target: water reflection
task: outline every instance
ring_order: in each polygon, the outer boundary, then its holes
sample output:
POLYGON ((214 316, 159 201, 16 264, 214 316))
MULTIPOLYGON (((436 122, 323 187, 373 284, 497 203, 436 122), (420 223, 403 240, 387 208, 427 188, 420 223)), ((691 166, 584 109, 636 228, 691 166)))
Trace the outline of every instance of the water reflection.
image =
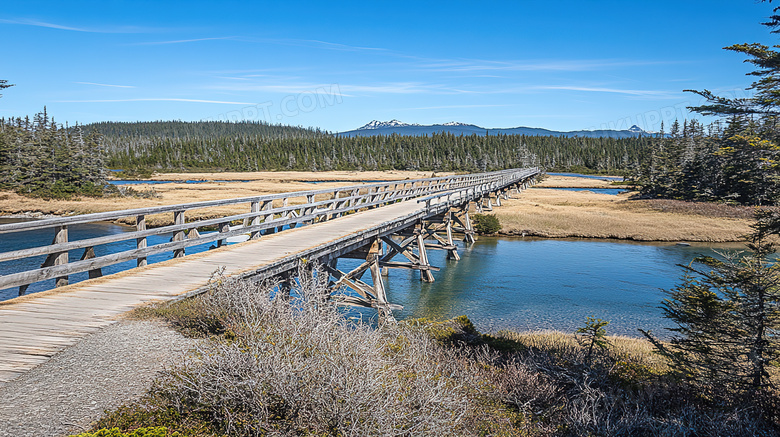
MULTIPOLYGON (((638 327, 660 333, 666 324, 658 307, 665 296, 661 290, 671 288, 680 281, 681 271, 677 264, 686 264, 699 255, 718 256, 713 250, 742 249, 740 244, 696 244, 681 246, 673 244, 645 244, 616 241, 483 238, 468 249, 460 242, 461 261, 446 260, 445 252, 429 251, 432 264, 443 268, 438 272, 434 272, 435 284, 421 283, 417 272, 391 270, 386 285, 390 302, 404 305, 404 310, 396 313, 399 319, 422 317, 447 318, 467 314, 482 331, 555 329, 572 332, 590 315, 610 321, 609 333, 636 336, 638 327)), ((356 261, 343 260, 342 270, 348 270, 356 261)))

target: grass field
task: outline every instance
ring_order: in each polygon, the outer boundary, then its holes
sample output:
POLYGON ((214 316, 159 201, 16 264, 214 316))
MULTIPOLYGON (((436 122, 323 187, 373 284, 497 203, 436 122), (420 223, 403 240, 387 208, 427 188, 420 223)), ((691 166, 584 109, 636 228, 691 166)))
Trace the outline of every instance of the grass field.
MULTIPOLYGON (((719 204, 697 203, 668 200, 631 200, 632 194, 611 195, 548 189, 554 187, 600 188, 615 187, 602 180, 572 177, 550 176, 537 186, 508 201, 494 211, 503 225, 502 233, 509 235, 529 235, 551 238, 575 237, 628 239, 642 241, 693 241, 720 242, 737 241, 748 232, 752 209, 719 204)), ((152 180, 240 180, 249 182, 176 183, 132 186, 133 190, 154 192, 152 197, 112 197, 92 199, 52 200, 29 198, 10 192, 0 192, 0 215, 39 213, 53 215, 77 214, 251 196, 274 193, 328 188, 355 184, 367 180, 398 180, 431 177, 429 172, 342 172, 189 173, 154 175, 152 180)), ((216 217, 228 213, 247 213, 247 204, 233 207, 210 208, 188 214, 188 220, 216 217)), ((147 217, 149 227, 171 223, 172 216, 147 217)))
POLYGON ((549 189, 553 187, 610 188, 609 182, 582 178, 551 176, 538 185, 507 201, 493 211, 502 224, 502 233, 510 235, 525 235, 552 238, 607 238, 643 241, 688 241, 721 242, 739 241, 741 236, 748 233, 753 209, 747 207, 657 199, 643 200, 631 200, 635 193, 625 193, 618 195, 600 194, 584 191, 579 192, 549 189))

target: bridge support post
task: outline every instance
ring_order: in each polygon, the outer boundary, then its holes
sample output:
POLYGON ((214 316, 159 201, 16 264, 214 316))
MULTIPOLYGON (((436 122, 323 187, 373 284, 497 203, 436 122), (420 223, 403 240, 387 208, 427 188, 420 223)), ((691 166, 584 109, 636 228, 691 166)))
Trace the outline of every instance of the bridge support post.
POLYGON ((334 299, 340 304, 360 307, 373 308, 377 310, 380 318, 380 322, 396 322, 391 311, 395 309, 403 309, 398 305, 388 303, 381 272, 382 248, 382 240, 376 239, 372 243, 346 255, 351 258, 366 259, 360 266, 347 273, 342 272, 336 268, 335 259, 325 264, 325 270, 337 279, 330 286, 330 290, 335 290, 344 285, 356 292, 360 296, 335 295, 334 299), (372 279, 372 285, 367 284, 360 279, 366 271, 370 272, 372 279))
POLYGON ((496 200, 496 206, 499 207, 501 206, 501 192, 499 191, 498 190, 495 194, 496 200))
MULTIPOLYGON (((454 246, 454 243, 452 235, 452 215, 451 211, 448 211, 445 216, 446 232, 446 242, 448 246, 454 246)), ((448 249, 448 259, 460 260, 460 258, 456 248, 454 249, 448 249)))
POLYGON ((378 311, 380 321, 387 322, 395 322, 393 315, 388 302, 385 288, 380 269, 380 265, 379 261, 381 256, 381 240, 377 239, 373 244, 366 261, 370 263, 369 269, 372 277, 373 288, 376 298, 376 307, 378 311))
POLYGON ((417 241, 420 270, 420 277, 422 281, 431 283, 434 282, 434 278, 428 267, 430 267, 427 255, 423 233, 424 229, 422 222, 416 226, 415 232, 417 241))
POLYGON ((470 244, 476 241, 475 231, 471 222, 469 212, 469 204, 467 203, 463 209, 462 218, 459 220, 464 229, 464 237, 463 241, 470 244))

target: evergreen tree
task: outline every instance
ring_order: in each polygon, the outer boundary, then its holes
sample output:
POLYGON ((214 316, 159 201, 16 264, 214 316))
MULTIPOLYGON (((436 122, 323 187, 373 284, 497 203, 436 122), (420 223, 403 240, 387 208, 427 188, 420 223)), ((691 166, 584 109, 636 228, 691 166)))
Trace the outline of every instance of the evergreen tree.
POLYGON ((663 355, 669 358, 675 369, 693 382, 715 388, 722 387, 751 392, 757 392, 771 385, 769 369, 780 357, 780 266, 770 257, 775 251, 775 246, 769 242, 769 235, 780 234, 780 214, 760 210, 747 246, 754 253, 743 256, 732 255, 721 261, 708 257, 700 257, 695 262, 710 269, 684 266, 686 272, 682 284, 667 292, 669 296, 662 304, 663 314, 677 326, 670 329, 675 335, 667 342, 660 342, 649 333, 642 331, 663 355))
MULTIPOLYGON (((0 80, 0 90, 14 86, 16 86, 13 84, 8 84, 8 81, 6 80, 0 80)), ((2 94, 0 94, 0 97, 2 97, 2 94)))
POLYGON ((0 119, 0 186, 5 189, 12 189, 20 193, 49 198, 69 197, 75 195, 101 195, 105 182, 105 174, 102 145, 100 135, 93 132, 84 138, 79 127, 71 128, 61 126, 49 117, 45 107, 44 111, 34 116, 32 122, 28 119, 0 119))

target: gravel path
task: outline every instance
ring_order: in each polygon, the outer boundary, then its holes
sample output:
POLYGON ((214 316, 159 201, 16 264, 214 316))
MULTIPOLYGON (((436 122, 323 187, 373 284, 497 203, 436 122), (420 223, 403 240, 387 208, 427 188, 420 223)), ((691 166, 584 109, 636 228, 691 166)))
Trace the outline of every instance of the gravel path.
POLYGON ((185 338, 159 321, 142 321, 122 320, 86 337, 74 345, 55 355, 51 359, 19 377, 0 387, 0 436, 60 436, 83 431, 106 410, 114 409, 122 404, 140 397, 146 392, 158 371, 179 361, 184 354, 195 346, 197 340, 185 338))

